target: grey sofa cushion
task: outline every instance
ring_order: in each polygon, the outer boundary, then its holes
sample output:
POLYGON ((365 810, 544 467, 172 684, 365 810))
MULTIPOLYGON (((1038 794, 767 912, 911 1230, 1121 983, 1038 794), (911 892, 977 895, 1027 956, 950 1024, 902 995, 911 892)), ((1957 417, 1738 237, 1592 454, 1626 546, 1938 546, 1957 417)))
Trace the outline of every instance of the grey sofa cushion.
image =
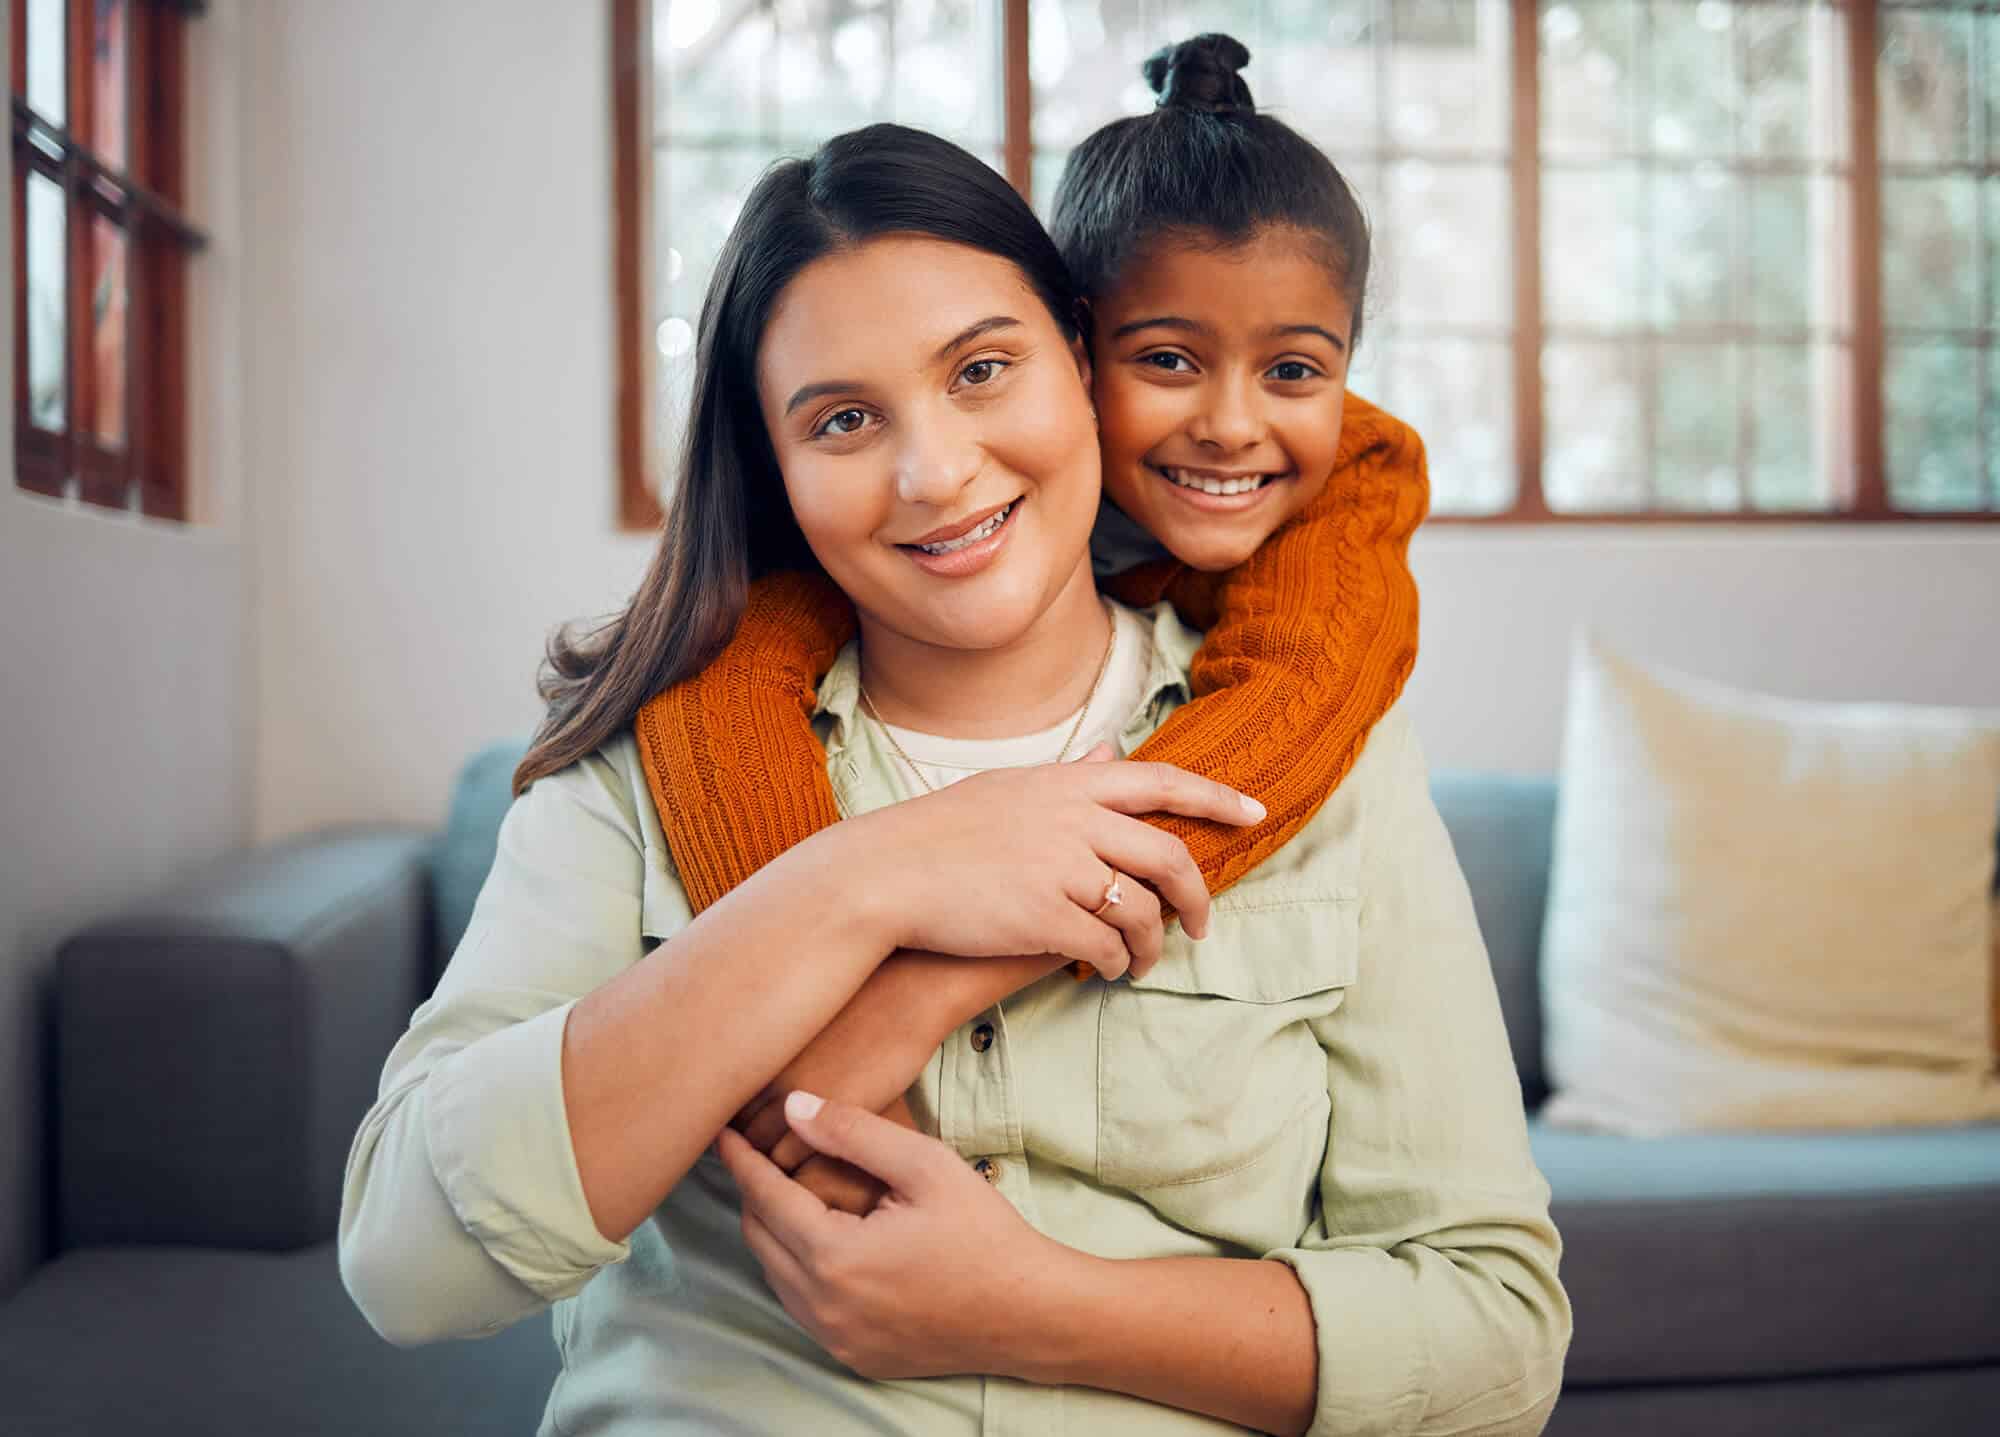
POLYGON ((354 832, 306 838, 231 859, 168 895, 69 939, 58 955, 56 983, 58 1236, 63 1246, 169 1241, 266 1249, 299 1246, 330 1237, 336 1220, 344 1159, 358 1122, 373 1100, 382 1063, 413 1009, 429 937, 425 834, 354 832))
POLYGON ((109 1248, 74 1251, 43 1267, 0 1310, 0 1410, 8 1437, 81 1437, 85 1434, 146 1434, 150 1437, 211 1437, 218 1433, 281 1434, 285 1437, 489 1437, 533 1433, 559 1366, 547 1317, 532 1317, 490 1338, 403 1351, 386 1344, 369 1328, 341 1286, 331 1243, 281 1255, 189 1248, 109 1248))
POLYGON ((494 744, 472 756, 462 768, 456 782, 446 826, 433 854, 433 880, 437 914, 437 944, 431 981, 441 974, 468 926, 478 895, 496 857, 499 827, 512 801, 511 779, 525 751, 525 744, 512 741, 494 744))
POLYGON ((1556 1131, 1536 1123, 1532 1133, 1537 1158, 1553 1189, 1552 1213, 1565 1241, 1562 1273, 1577 1315, 1567 1372, 1571 1385, 1713 1380, 2000 1361, 2000 1247, 1987 1239, 2000 1221, 2000 1126, 1830 1134, 1740 1134, 1634 1139, 1556 1131))
POLYGON ((1992 1430, 2000 1406, 2000 1365, 1816 1378, 1649 1387, 1589 1388, 1567 1385, 1543 1437, 1760 1437, 1962 1437, 1992 1430))
POLYGON ((1433 798, 1450 833, 1470 889, 1489 954, 1511 1048, 1527 1106, 1537 1108, 1547 1093, 1541 1061, 1542 1028, 1538 970, 1556 797, 1555 783, 1547 779, 1442 773, 1433 782, 1433 798))

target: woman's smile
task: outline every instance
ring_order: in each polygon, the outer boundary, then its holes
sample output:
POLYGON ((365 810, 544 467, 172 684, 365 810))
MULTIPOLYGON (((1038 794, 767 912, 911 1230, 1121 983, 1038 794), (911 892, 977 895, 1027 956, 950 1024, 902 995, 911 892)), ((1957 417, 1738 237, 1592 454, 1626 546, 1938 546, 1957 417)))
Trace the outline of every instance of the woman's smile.
POLYGON ((948 578, 962 578, 981 572, 999 557, 1013 530, 1012 520, 1025 502, 1024 496, 982 511, 958 524, 943 527, 925 541, 897 544, 898 548, 927 573, 948 578))

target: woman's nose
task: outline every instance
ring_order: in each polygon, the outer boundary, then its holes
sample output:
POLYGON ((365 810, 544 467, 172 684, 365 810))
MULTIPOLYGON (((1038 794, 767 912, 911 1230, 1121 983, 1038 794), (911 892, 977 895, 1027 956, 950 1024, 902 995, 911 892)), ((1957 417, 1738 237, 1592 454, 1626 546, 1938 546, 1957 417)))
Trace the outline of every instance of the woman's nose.
POLYGON ((981 469, 981 449, 961 426, 946 420, 912 429, 897 458, 896 482, 897 496, 902 502, 940 507, 951 505, 981 469))

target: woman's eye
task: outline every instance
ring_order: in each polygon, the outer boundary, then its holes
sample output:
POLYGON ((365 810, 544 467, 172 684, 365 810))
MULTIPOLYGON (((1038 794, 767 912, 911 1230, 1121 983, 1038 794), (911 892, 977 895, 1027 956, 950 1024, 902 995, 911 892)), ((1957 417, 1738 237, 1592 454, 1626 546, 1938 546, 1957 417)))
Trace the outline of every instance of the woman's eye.
POLYGON ((820 433, 847 435, 857 432, 865 425, 867 417, 865 413, 857 408, 849 408, 832 414, 825 420, 820 429, 820 433))
POLYGON ((1298 361, 1282 361, 1272 367, 1269 373, 1272 378, 1280 382, 1298 382, 1317 377, 1318 371, 1308 364, 1298 361))
POLYGON ((970 385, 978 386, 988 383, 1006 367, 1005 362, 994 359, 982 359, 967 365, 961 372, 961 378, 970 385))
POLYGON ((1192 366, 1183 355, 1171 352, 1156 352, 1142 357, 1140 362, 1145 365, 1158 368, 1166 372, 1178 373, 1183 372, 1191 372, 1192 366))

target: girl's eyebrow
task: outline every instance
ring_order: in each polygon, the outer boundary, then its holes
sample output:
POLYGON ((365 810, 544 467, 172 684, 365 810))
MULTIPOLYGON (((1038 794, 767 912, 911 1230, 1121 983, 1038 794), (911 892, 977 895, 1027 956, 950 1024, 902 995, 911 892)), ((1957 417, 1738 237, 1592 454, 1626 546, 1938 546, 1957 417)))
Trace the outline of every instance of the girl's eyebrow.
POLYGON ((1338 351, 1344 353, 1347 348, 1346 343, 1332 332, 1317 324, 1294 324, 1275 327, 1271 332, 1276 335, 1313 334, 1321 336, 1338 351))
POLYGON ((1208 327, 1194 320, 1179 316, 1163 315, 1134 320, 1118 327, 1111 336, 1115 340, 1143 329, 1158 327, 1205 335, 1210 332, 1208 327))
MULTIPOLYGON (((1110 336, 1115 340, 1147 328, 1162 328, 1205 336, 1211 333, 1210 328, 1197 321, 1179 316, 1164 315, 1138 319, 1119 326, 1110 336)), ((1322 337, 1338 351, 1344 353, 1347 349, 1346 343, 1331 331, 1318 324, 1302 323, 1272 327, 1266 333, 1273 336, 1312 334, 1322 337)))

